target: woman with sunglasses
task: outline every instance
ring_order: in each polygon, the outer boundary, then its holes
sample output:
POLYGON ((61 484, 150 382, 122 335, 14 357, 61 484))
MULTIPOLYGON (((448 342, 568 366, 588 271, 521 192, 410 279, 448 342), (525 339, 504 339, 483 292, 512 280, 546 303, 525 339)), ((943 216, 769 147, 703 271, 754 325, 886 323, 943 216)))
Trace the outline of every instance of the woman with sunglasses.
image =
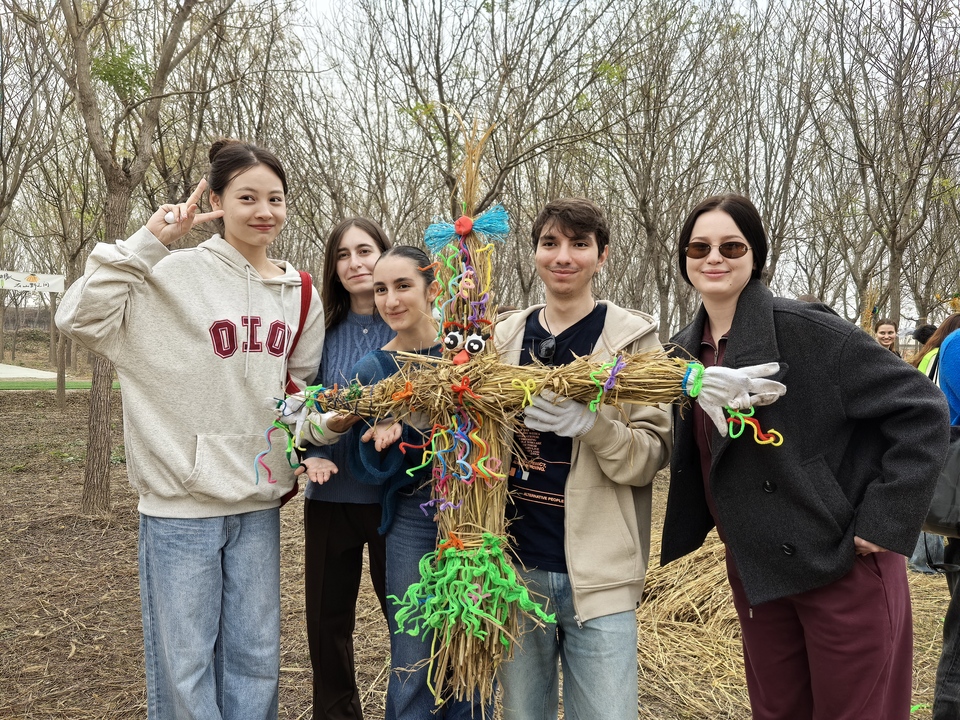
POLYGON ((699 548, 714 525, 726 547, 727 572, 741 626, 748 689, 754 720, 909 718, 912 683, 912 620, 904 557, 913 550, 947 447, 947 415, 943 397, 932 384, 869 336, 822 305, 775 298, 761 281, 768 245, 759 213, 748 199, 734 194, 706 198, 688 216, 678 239, 678 260, 681 277, 699 291, 703 303, 694 321, 672 340, 709 367, 778 362, 787 393, 776 403, 756 409, 753 418, 730 413, 728 437, 721 437, 696 404, 691 412, 674 414, 675 432, 668 503, 664 524, 661 562, 665 564, 699 548))

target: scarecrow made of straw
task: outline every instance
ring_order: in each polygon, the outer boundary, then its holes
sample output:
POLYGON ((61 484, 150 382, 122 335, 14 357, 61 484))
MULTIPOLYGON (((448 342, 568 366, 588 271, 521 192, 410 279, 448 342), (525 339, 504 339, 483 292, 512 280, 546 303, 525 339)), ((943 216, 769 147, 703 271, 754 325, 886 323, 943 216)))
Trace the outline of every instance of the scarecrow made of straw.
POLYGON ((437 548, 420 560, 421 580, 409 588, 403 598, 393 597, 399 631, 433 638, 429 682, 439 705, 445 698, 492 700, 496 668, 513 654, 522 613, 542 622, 553 620, 527 590, 515 572, 509 549, 505 512, 508 491, 505 464, 511 452, 522 452, 513 441, 514 431, 538 394, 559 402, 571 397, 595 412, 601 404, 667 404, 695 397, 723 434, 739 435, 749 423, 757 441, 777 445, 782 439, 773 431, 764 434, 746 409, 773 402, 785 391, 783 385, 764 378, 777 370, 776 364, 739 369, 709 368, 661 350, 619 355, 607 363, 584 357, 558 367, 502 364, 496 349, 496 307, 493 284, 493 251, 509 235, 507 212, 499 204, 474 217, 481 152, 493 129, 478 137, 476 124, 464 147, 465 160, 459 181, 464 214, 454 222, 433 222, 423 240, 436 259, 433 266, 443 289, 433 308, 443 353, 440 358, 399 352, 400 371, 373 386, 309 387, 279 403, 277 427, 288 432, 288 455, 322 431, 324 413, 357 414, 370 421, 391 418, 423 427, 423 444, 401 444, 401 451, 421 453, 421 464, 407 473, 432 465, 432 499, 438 527, 437 548))

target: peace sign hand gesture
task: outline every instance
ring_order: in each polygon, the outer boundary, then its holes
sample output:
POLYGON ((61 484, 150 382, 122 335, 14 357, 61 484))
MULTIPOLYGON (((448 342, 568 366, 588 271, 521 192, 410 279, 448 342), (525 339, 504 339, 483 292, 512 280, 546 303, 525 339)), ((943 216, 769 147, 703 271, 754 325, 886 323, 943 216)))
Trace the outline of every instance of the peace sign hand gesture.
POLYGON ((207 181, 203 177, 186 202, 179 204, 164 204, 147 220, 146 227, 163 245, 168 246, 181 238, 197 225, 224 216, 223 210, 216 210, 205 213, 198 213, 198 203, 207 187, 207 181))

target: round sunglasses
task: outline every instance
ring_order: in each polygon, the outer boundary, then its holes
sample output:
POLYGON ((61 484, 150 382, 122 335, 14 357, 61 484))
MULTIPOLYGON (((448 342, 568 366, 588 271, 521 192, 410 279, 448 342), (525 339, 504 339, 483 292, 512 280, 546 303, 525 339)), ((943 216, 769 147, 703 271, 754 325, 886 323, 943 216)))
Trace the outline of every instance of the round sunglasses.
POLYGON ((707 257, 710 253, 713 247, 717 247, 722 257, 730 259, 735 259, 743 257, 749 251, 750 247, 746 243, 735 241, 728 241, 716 246, 701 242, 692 242, 688 244, 684 250, 686 257, 696 259, 701 259, 707 257))

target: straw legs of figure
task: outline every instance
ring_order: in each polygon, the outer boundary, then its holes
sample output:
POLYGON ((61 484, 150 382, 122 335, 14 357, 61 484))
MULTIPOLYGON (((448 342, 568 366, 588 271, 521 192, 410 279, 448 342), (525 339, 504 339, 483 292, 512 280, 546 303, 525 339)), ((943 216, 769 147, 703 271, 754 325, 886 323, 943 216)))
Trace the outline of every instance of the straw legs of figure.
POLYGON ((576 617, 568 574, 533 569, 518 570, 532 592, 547 598, 546 611, 556 615, 557 622, 538 629, 527 617, 513 659, 501 667, 498 675, 503 689, 503 720, 556 720, 558 715, 559 663, 563 669, 564 717, 568 720, 636 720, 638 712, 637 663, 637 622, 635 611, 620 612, 582 622, 576 617))
POLYGON ((140 516, 139 555, 149 720, 276 720, 278 713, 279 647, 280 627, 279 554, 280 537, 279 508, 228 516, 184 519, 140 516))
MULTIPOLYGON (((955 720, 960 717, 960 570, 945 572, 948 589, 951 597, 944 620, 944 632, 942 653, 936 675, 935 696, 933 708, 933 720, 955 720)), ((960 566, 960 539, 947 538, 944 561, 944 565, 960 566)))
POLYGON ((368 550, 370 578, 385 618, 387 614, 385 595, 385 542, 377 530, 381 519, 381 505, 322 501, 306 498, 304 502, 305 556, 305 611, 308 642, 313 670, 313 720, 363 720, 359 691, 356 684, 353 635, 356 623, 356 608, 362 576, 364 544, 368 550))
MULTIPOLYGON (((493 716, 492 703, 481 712, 481 708, 469 702, 452 700, 437 708, 434 697, 427 684, 428 665, 431 654, 432 632, 428 632, 424 638, 397 632, 396 613, 398 608, 388 600, 388 618, 390 630, 391 662, 392 669, 388 684, 385 720, 484 720, 493 716)), ((395 515, 386 537, 386 588, 388 597, 392 595, 402 598, 408 587, 421 579, 419 568, 420 558, 437 549, 437 526, 433 518, 434 512, 431 507, 426 515, 419 505, 430 501, 430 488, 416 489, 407 486, 398 493, 395 515)))
POLYGON ((823 587, 750 607, 731 556, 727 553, 727 569, 742 633, 747 684, 754 720, 896 720, 909 718, 912 686, 912 617, 904 556, 891 552, 881 552, 855 557, 852 568, 845 576, 823 587))

